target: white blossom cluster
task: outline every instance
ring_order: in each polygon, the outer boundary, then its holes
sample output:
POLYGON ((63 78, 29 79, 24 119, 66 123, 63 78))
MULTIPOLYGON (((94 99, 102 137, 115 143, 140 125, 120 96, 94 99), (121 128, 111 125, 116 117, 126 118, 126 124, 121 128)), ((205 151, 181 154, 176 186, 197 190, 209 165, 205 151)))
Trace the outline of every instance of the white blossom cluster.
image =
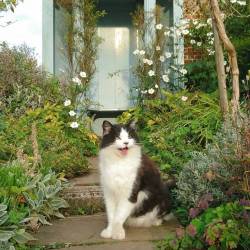
POLYGON ((231 3, 234 4, 238 4, 242 6, 245 6, 246 5, 246 1, 230 0, 231 3))
MULTIPOLYGON (((86 72, 83 71, 79 73, 79 75, 72 78, 72 82, 78 85, 78 86, 82 85, 82 80, 87 78, 87 76, 86 72)), ((70 127, 74 129, 78 128, 79 127, 79 123, 76 121, 74 121, 70 123, 70 127)), ((70 99, 66 99, 64 102, 64 106, 67 107, 71 106, 72 103, 70 99)), ((70 117, 76 117, 77 114, 75 110, 70 110, 68 113, 70 117)))
POLYGON ((195 29, 199 31, 200 29, 201 31, 204 29, 210 30, 206 35, 206 44, 203 44, 202 41, 198 40, 196 40, 193 38, 193 34, 194 33, 190 32, 190 44, 194 46, 201 47, 205 45, 207 51, 209 55, 214 55, 215 51, 214 50, 214 35, 212 31, 212 20, 213 19, 209 18, 205 21, 204 21, 196 19, 190 20, 190 21, 195 29))
MULTIPOLYGON (((74 121, 70 123, 70 127, 75 129, 76 128, 80 127, 79 126, 78 122, 74 121)), ((71 106, 72 103, 70 99, 66 99, 64 102, 64 106, 67 107, 71 106)), ((76 112, 74 110, 70 110, 68 113, 70 117, 74 117, 76 116, 76 112)))
MULTIPOLYGON (((164 70, 166 63, 171 64, 176 57, 172 52, 166 50, 165 46, 157 45, 156 44, 155 48, 151 48, 156 51, 147 52, 143 49, 136 49, 133 53, 138 59, 139 63, 143 63, 145 66, 147 77, 152 77, 152 82, 152 86, 145 89, 145 87, 141 89, 135 89, 143 95, 152 95, 156 93, 159 87, 158 84, 154 84, 154 79, 153 77, 157 77, 156 72, 156 65, 159 65, 159 60, 161 63, 161 77, 162 83, 170 83, 170 75, 171 73, 170 69, 164 70), (159 55, 158 59, 153 56, 147 55, 150 54, 159 55)), ((167 27, 160 23, 157 23, 155 26, 156 32, 162 32, 165 36, 170 37, 177 38, 177 39, 189 34, 189 29, 188 31, 189 23, 187 20, 182 20, 179 26, 171 27, 167 27)), ((177 72, 184 77, 187 73, 187 71, 184 67, 179 65, 178 67, 173 67, 171 70, 177 72)))
POLYGON ((83 72, 83 71, 79 73, 79 76, 74 77, 73 76, 72 81, 78 85, 79 87, 82 83, 82 80, 85 78, 87 78, 87 76, 86 72, 83 72))

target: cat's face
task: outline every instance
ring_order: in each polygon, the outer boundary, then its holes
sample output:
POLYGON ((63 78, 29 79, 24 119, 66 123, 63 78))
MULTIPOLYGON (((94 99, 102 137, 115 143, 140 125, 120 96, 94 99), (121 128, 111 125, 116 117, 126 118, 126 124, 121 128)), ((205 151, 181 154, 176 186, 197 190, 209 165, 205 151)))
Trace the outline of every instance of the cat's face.
POLYGON ((126 156, 129 152, 129 150, 135 146, 138 142, 138 138, 135 131, 135 123, 133 122, 128 123, 130 124, 125 125, 117 124, 113 125, 109 122, 108 121, 104 121, 102 126, 103 128, 103 136, 101 144, 101 148, 110 147, 111 147, 116 150, 122 155, 126 156))

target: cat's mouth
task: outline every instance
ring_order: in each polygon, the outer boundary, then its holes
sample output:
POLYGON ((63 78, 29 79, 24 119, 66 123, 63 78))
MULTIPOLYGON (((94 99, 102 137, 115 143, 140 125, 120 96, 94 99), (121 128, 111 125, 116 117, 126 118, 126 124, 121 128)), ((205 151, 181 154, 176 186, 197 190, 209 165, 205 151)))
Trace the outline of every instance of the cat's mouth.
POLYGON ((125 148, 121 148, 117 149, 121 152, 122 155, 127 155, 129 148, 127 147, 123 147, 125 148))

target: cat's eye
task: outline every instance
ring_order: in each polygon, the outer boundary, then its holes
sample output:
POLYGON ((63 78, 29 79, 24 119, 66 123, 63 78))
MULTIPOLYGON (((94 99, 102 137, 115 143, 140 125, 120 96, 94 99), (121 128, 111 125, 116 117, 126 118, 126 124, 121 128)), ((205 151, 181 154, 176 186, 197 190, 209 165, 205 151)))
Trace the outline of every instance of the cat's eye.
POLYGON ((118 135, 116 138, 120 140, 121 140, 121 139, 118 135))

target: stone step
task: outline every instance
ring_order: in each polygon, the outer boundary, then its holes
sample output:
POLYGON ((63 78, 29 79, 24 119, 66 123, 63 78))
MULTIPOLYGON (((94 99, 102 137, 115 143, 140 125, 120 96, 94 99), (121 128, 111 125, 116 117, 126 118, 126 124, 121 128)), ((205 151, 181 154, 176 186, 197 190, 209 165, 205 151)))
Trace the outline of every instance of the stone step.
POLYGON ((174 219, 163 224, 162 226, 146 228, 140 228, 126 227, 126 240, 118 241, 110 239, 104 239, 100 237, 100 232, 106 227, 106 216, 103 212, 102 214, 87 216, 76 216, 54 221, 52 226, 44 226, 39 229, 38 233, 34 234, 34 236, 37 240, 36 244, 49 247, 59 246, 57 249, 63 249, 78 250, 82 249, 87 250, 123 250, 127 249, 134 250, 132 249, 143 250, 150 250, 154 249, 155 245, 153 241, 164 239, 167 234, 174 231, 178 226, 178 222, 174 219))
MULTIPOLYGON (((65 189, 62 195, 68 202, 70 206, 70 214, 78 209, 84 208, 85 210, 94 212, 103 211, 104 208, 102 191, 99 185, 99 174, 97 164, 97 158, 89 158, 90 168, 90 172, 86 175, 74 178, 69 181, 69 188, 65 189)), ((75 214, 75 212, 72 213, 75 214)))

